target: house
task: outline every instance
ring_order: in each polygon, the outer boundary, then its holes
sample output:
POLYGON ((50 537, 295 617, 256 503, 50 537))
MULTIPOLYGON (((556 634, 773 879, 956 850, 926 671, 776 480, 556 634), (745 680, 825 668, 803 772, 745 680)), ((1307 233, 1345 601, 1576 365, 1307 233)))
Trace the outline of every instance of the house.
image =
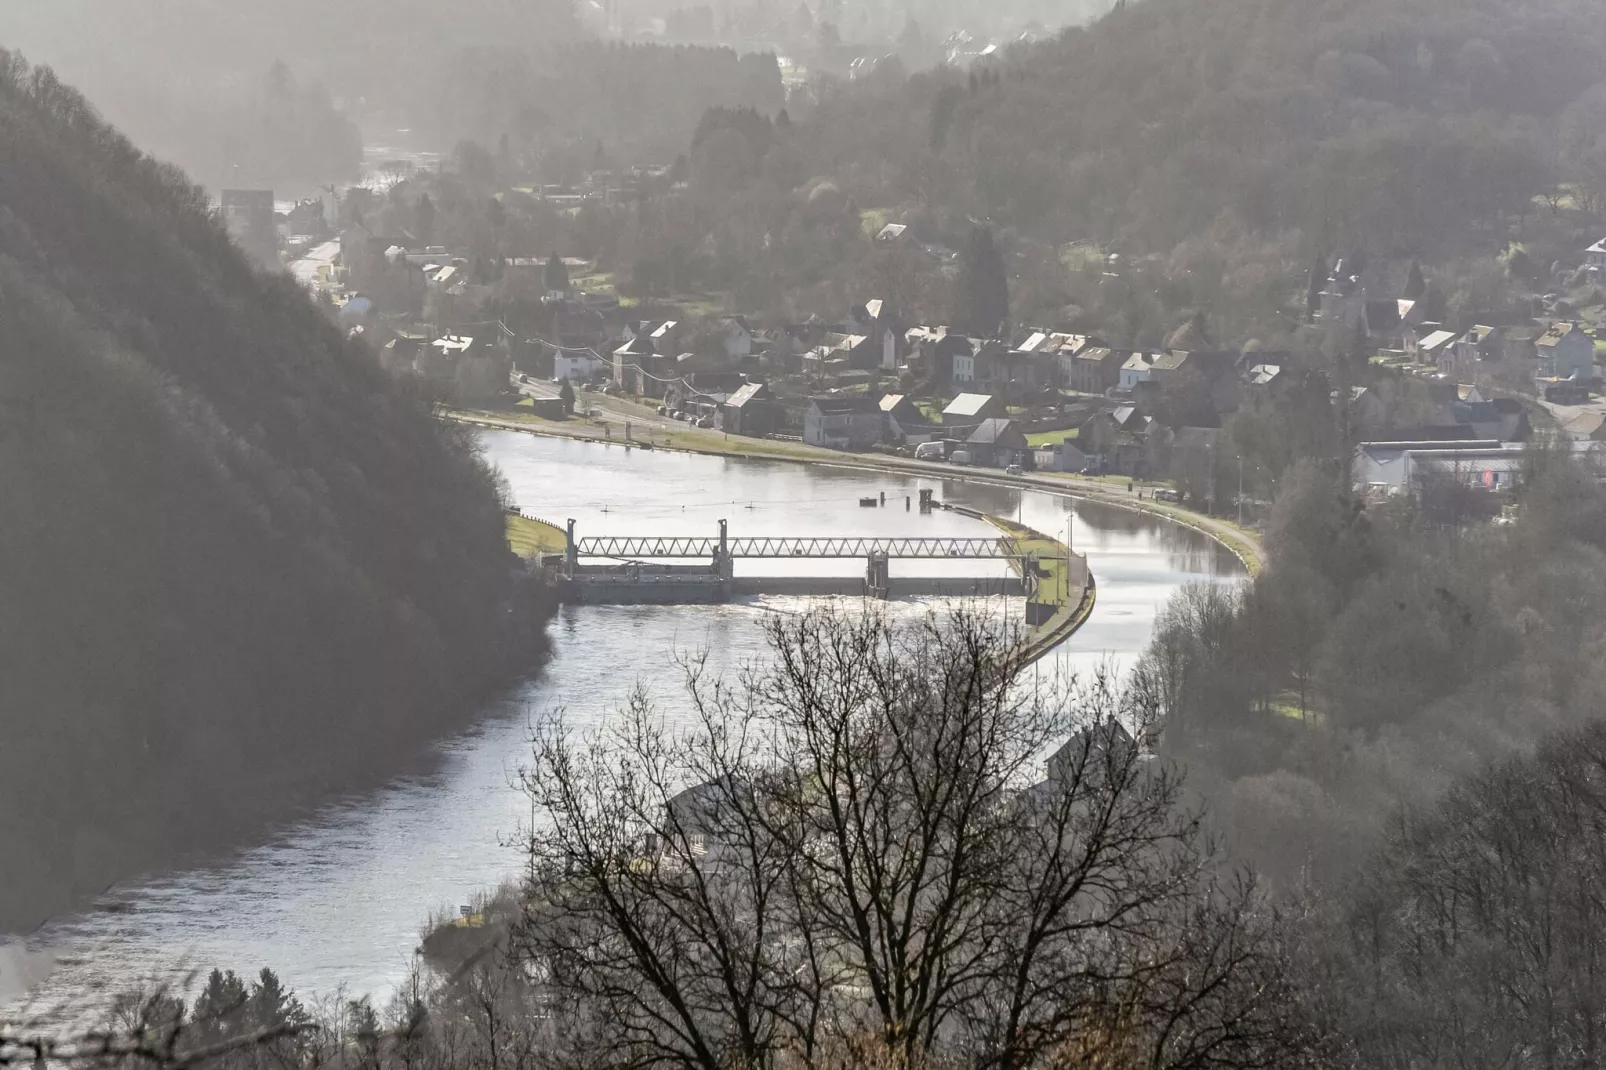
POLYGON ((1074 335, 1037 329, 1032 329, 1025 332, 1008 351, 1011 360, 1025 365, 1023 376, 1036 388, 1061 385, 1069 381, 1071 366, 1075 354, 1089 347, 1090 342, 1086 335, 1074 335))
POLYGON ((896 339, 890 332, 880 332, 873 335, 832 331, 804 357, 804 370, 817 376, 853 370, 868 371, 887 367, 888 360, 895 368, 897 348, 896 339))
POLYGON ((939 433, 921 410, 917 408, 907 395, 897 394, 882 395, 877 403, 884 420, 884 433, 887 441, 907 444, 928 441, 939 433))
POLYGON ((447 385, 453 396, 461 402, 490 400, 507 389, 512 369, 511 357, 503 350, 475 337, 448 333, 416 347, 414 362, 415 369, 424 377, 447 385))
POLYGON ((678 321, 666 320, 651 327, 649 336, 653 343, 656 352, 665 354, 678 352, 680 328, 678 321))
POLYGON ((1010 347, 1001 341, 987 341, 973 359, 974 373, 971 381, 1018 403, 1042 387, 1053 387, 1058 381, 1058 368, 1052 354, 1056 344, 1048 332, 1032 331, 1017 344, 1010 347))
POLYGON ((1180 370, 1186 364, 1189 354, 1182 351, 1167 352, 1133 352, 1120 367, 1118 385, 1122 390, 1131 391, 1141 383, 1152 381, 1161 381, 1166 373, 1180 370))
POLYGON ((612 353, 612 376, 616 385, 635 393, 642 392, 633 388, 638 384, 639 370, 655 356, 657 351, 648 333, 631 332, 629 338, 612 353))
POLYGON ((964 347, 951 347, 952 361, 949 382, 956 386, 970 386, 990 380, 990 371, 978 360, 979 348, 975 340, 966 339, 964 347))
POLYGON ((883 299, 871 299, 863 304, 854 306, 851 311, 851 316, 855 323, 869 338, 876 363, 868 366, 891 372, 897 370, 906 345, 901 327, 896 316, 883 299))
POLYGON ((591 352, 555 351, 553 357, 553 379, 586 382, 606 373, 608 366, 591 352))
POLYGON ((1507 398, 1484 400, 1473 391, 1471 400, 1458 400, 1450 404, 1450 415, 1455 426, 1466 429, 1468 439, 1491 439, 1509 443, 1523 441, 1531 437, 1532 429, 1526 412, 1518 400, 1507 398))
POLYGON ((1417 338, 1408 339, 1407 351, 1418 363, 1431 365, 1442 371, 1449 372, 1453 363, 1457 335, 1453 332, 1437 328, 1417 338))
MULTIPOLYGON (((1350 387, 1350 419, 1353 425, 1360 428, 1380 428, 1388 418, 1388 406, 1377 390, 1362 386, 1350 387)), ((1338 391, 1333 391, 1331 399, 1336 406, 1340 402, 1338 391)))
POLYGON ((1594 359, 1594 339, 1581 324, 1574 322, 1559 322, 1554 324, 1535 342, 1539 360, 1539 375, 1545 379, 1568 380, 1584 383, 1597 377, 1594 359))
POLYGON ((1472 328, 1454 341, 1451 363, 1456 373, 1461 375, 1470 374, 1479 362, 1502 360, 1504 355, 1503 334, 1498 328, 1478 325, 1472 328))
POLYGON ((1091 460, 1091 466, 1103 472, 1132 476, 1143 475, 1149 467, 1150 439, 1156 428, 1156 422, 1135 406, 1125 405, 1090 417, 1078 430, 1077 447, 1091 460))
POLYGON ((718 412, 733 394, 747 384, 741 372, 729 371, 682 371, 678 368, 666 375, 662 394, 668 407, 707 414, 718 412))
POLYGON ((911 423, 924 422, 924 417, 907 394, 885 394, 878 401, 878 406, 885 417, 897 420, 902 423, 911 423))
POLYGON ((972 463, 986 466, 1005 467, 1026 462, 1029 448, 1026 438, 1015 421, 1005 418, 990 418, 982 421, 966 439, 966 449, 970 453, 972 463))
POLYGON ((811 400, 803 418, 803 439, 807 444, 838 449, 865 450, 881 441, 883 420, 880 408, 865 395, 835 397, 816 397, 811 400))
POLYGON ((1119 770, 1136 757, 1139 748, 1136 740, 1120 721, 1111 718, 1081 730, 1047 759, 1046 775, 1049 782, 1065 789, 1101 776, 1110 769, 1119 770))
POLYGON ((1358 274, 1352 273, 1344 260, 1340 259, 1335 264, 1318 299, 1315 318, 1322 326, 1349 332, 1360 331, 1369 339, 1391 347, 1402 345, 1409 332, 1421 323, 1422 313, 1418 301, 1405 298, 1370 298, 1365 280, 1358 274))
POLYGON ((1121 370, 1127 356, 1126 352, 1103 346, 1086 346, 1067 358, 1062 355, 1060 364, 1065 376, 1062 381, 1068 389, 1085 393, 1101 394, 1120 383, 1121 370))
POLYGON ((656 832, 648 835, 645 845, 647 854, 659 857, 662 864, 679 865, 716 863, 728 847, 724 833, 731 828, 729 810, 735 802, 752 799, 751 785, 728 775, 688 787, 665 802, 662 834, 668 842, 660 841, 656 832))
POLYGON ((779 424, 780 412, 766 383, 748 383, 730 395, 721 409, 721 427, 726 433, 743 435, 751 437, 763 437, 773 433, 779 424))
POLYGON ((905 351, 910 353, 929 372, 933 386, 940 388, 951 383, 958 356, 962 353, 969 357, 974 351, 970 340, 962 334, 953 332, 947 326, 929 327, 922 326, 909 329, 905 335, 905 351))
POLYGON ((1381 344, 1392 347, 1402 341, 1408 331, 1420 324, 1422 317, 1418 303, 1412 299, 1365 299, 1364 304, 1365 317, 1363 325, 1368 338, 1381 344))
POLYGON ((725 317, 721 322, 720 344, 725 357, 731 362, 736 362, 751 356, 754 349, 754 334, 744 318, 740 316, 725 317))
POLYGON ((941 424, 946 427, 973 427, 990 418, 1003 418, 1008 414, 1002 401, 991 394, 961 393, 941 412, 941 424))
POLYGON ((1077 439, 1068 436, 1059 443, 1035 447, 1033 451, 1034 468, 1040 471, 1063 472, 1084 472, 1093 466, 1093 460, 1077 446, 1077 439))
POLYGON ((1584 252, 1584 266, 1600 271, 1606 270, 1606 239, 1602 239, 1589 246, 1584 252))

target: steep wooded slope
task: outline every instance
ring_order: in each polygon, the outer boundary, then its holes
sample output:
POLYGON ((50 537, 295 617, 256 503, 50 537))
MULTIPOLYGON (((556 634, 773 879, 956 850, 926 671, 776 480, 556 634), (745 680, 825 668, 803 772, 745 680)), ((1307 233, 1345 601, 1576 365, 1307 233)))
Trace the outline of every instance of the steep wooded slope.
POLYGON ((508 556, 494 480, 463 439, 431 419, 424 400, 400 395, 361 345, 345 340, 289 279, 255 274, 209 214, 204 196, 178 173, 142 156, 49 73, 0 52, 0 702, 0 926, 17 927, 126 875, 382 772, 534 652, 534 629, 509 629, 508 556))

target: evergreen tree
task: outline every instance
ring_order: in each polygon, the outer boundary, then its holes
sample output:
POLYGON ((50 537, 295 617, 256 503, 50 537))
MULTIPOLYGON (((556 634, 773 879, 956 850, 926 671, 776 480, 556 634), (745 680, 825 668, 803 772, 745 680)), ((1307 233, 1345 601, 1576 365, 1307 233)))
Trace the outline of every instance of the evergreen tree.
POLYGON ((436 209, 429 195, 425 193, 420 196, 415 207, 415 226, 416 236, 423 245, 428 246, 434 244, 434 237, 436 214, 436 209))
POLYGON ((972 231, 963 254, 959 284, 961 306, 959 319, 968 331, 980 337, 992 337, 998 332, 1009 314, 1008 282, 1003 259, 997 248, 990 228, 978 225, 972 231))
POLYGON ((1427 284, 1419 263, 1413 259, 1410 268, 1408 278, 1403 295, 1405 299, 1415 301, 1421 299, 1427 288, 1427 284))
POLYGON ((543 276, 544 288, 549 292, 567 292, 570 287, 570 279, 565 265, 562 258, 555 251, 550 254, 545 266, 543 276))
POLYGON ((225 1040, 240 1030, 245 1014, 248 995, 246 985, 232 970, 225 972, 214 968, 209 976, 206 986, 196 998, 191 1014, 192 1022, 191 1031, 208 1043, 225 1040))

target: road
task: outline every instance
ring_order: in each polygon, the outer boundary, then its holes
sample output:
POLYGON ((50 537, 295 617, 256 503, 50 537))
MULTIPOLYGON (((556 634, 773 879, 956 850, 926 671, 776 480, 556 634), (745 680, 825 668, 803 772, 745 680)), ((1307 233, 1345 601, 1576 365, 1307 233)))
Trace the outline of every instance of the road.
POLYGON ((1586 413, 1606 414, 1606 397, 1597 397, 1582 405, 1565 405, 1555 404, 1541 399, 1538 403, 1555 418, 1559 425, 1565 427, 1569 421, 1579 415, 1586 413))

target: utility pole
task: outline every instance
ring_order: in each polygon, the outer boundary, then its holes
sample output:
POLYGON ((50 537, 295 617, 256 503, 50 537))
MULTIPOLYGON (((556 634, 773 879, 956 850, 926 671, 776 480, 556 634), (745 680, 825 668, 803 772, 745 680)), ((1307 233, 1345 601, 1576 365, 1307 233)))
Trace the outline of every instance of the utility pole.
POLYGON ((1238 457, 1238 481, 1237 504, 1237 523, 1240 528, 1243 524, 1243 458, 1241 452, 1238 457))

